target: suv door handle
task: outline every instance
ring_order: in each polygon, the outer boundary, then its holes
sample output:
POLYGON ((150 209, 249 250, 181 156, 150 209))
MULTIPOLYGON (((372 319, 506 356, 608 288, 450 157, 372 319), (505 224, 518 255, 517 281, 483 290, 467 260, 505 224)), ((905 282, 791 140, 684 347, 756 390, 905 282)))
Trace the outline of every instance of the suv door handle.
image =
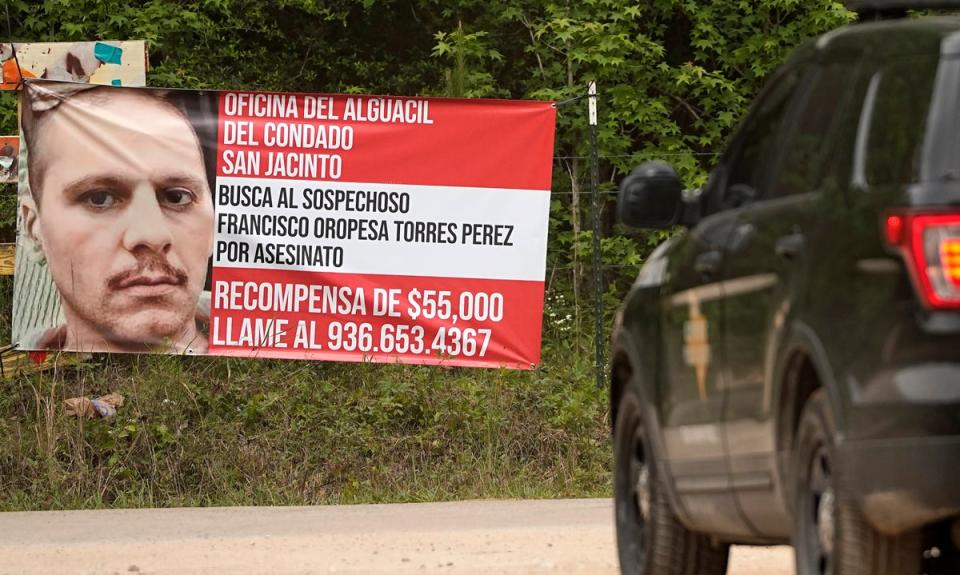
POLYGON ((776 241, 775 248, 776 254, 783 259, 792 259, 800 255, 805 249, 806 242, 804 234, 797 232, 780 238, 776 241))
POLYGON ((748 222, 736 226, 728 242, 730 254, 736 254, 747 248, 753 240, 755 233, 755 226, 748 222))
POLYGON ((694 263, 695 270, 702 276, 707 277, 714 275, 719 271, 722 263, 723 257, 722 253, 716 250, 712 250, 701 254, 696 257, 694 263))

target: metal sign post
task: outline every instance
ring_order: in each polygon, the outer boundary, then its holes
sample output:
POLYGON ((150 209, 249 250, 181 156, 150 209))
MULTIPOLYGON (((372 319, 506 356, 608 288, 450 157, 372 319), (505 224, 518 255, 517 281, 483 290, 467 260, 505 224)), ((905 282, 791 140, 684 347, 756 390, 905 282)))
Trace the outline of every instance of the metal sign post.
POLYGON ((589 118, 590 136, 591 186, 593 209, 593 267, 595 291, 595 315, 596 383, 598 388, 602 388, 605 384, 605 372, 603 315, 603 294, 602 261, 600 241, 601 229, 601 206, 599 190, 597 128, 597 94, 595 82, 590 82, 588 89, 589 118))

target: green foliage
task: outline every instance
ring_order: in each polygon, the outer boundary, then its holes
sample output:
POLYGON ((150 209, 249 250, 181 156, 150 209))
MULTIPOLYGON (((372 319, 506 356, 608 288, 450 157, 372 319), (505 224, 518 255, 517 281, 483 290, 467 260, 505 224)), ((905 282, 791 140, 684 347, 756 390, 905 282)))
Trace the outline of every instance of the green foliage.
POLYGON ((500 93, 495 89, 493 76, 482 68, 489 62, 499 62, 504 58, 497 50, 486 48, 487 32, 464 33, 462 23, 458 23, 457 29, 450 34, 440 31, 435 34, 436 43, 432 52, 433 57, 452 59, 453 66, 445 71, 446 90, 445 95, 452 97, 491 97, 504 94, 500 93), (472 67, 466 67, 469 60, 472 67))
MULTIPOLYGON (((526 9, 518 7, 507 10, 502 17, 515 20, 528 29, 532 39, 525 51, 534 56, 541 75, 532 75, 527 94, 556 98, 570 97, 582 92, 587 82, 595 79, 601 92, 600 152, 610 160, 604 171, 612 180, 644 159, 667 156, 691 187, 705 182, 704 168, 710 166, 710 154, 716 153, 769 72, 781 62, 788 51, 806 39, 847 22, 851 18, 840 2, 785 0, 695 2, 674 0, 661 0, 640 5, 622 0, 600 0, 578 3, 545 2, 526 9)), ((561 145, 571 154, 586 155, 586 140, 583 136, 583 107, 562 111, 561 145)))

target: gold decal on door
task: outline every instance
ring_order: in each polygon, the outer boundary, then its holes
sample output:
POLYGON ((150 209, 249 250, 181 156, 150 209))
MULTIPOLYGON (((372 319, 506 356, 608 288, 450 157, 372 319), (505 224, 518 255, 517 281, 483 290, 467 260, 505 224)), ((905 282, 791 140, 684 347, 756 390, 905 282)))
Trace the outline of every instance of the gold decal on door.
POLYGON ((711 350, 708 338, 708 322, 701 312, 699 300, 692 290, 688 295, 689 309, 689 319, 684 325, 684 362, 696 370, 696 376, 700 401, 707 400, 706 376, 711 356, 711 350))

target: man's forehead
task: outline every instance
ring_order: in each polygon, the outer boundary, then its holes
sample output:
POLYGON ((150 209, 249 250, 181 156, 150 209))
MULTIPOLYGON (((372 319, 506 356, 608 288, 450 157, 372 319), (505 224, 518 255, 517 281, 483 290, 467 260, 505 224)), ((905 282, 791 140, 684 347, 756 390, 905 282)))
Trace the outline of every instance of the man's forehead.
POLYGON ((182 112, 171 104, 155 98, 123 93, 108 98, 79 96, 69 100, 50 113, 38 127, 34 144, 45 168, 80 158, 103 165, 125 164, 132 168, 152 166, 161 159, 174 160, 198 168, 203 166, 202 148, 194 129, 182 112))
POLYGON ((64 193, 79 186, 116 184, 129 187, 147 179, 155 185, 186 185, 198 192, 208 189, 202 148, 193 128, 181 111, 168 102, 134 93, 111 94, 107 97, 78 95, 65 102, 51 113, 38 128, 35 143, 38 162, 30 167, 39 171, 35 176, 41 193, 58 190, 64 193))
POLYGON ((117 90, 102 92, 78 93, 48 113, 48 117, 41 120, 37 136, 42 140, 45 133, 54 132, 57 138, 49 138, 44 144, 63 142, 62 138, 95 140, 106 134, 129 136, 143 135, 184 142, 191 141, 199 145, 195 132, 184 114, 171 103, 151 95, 117 90))

